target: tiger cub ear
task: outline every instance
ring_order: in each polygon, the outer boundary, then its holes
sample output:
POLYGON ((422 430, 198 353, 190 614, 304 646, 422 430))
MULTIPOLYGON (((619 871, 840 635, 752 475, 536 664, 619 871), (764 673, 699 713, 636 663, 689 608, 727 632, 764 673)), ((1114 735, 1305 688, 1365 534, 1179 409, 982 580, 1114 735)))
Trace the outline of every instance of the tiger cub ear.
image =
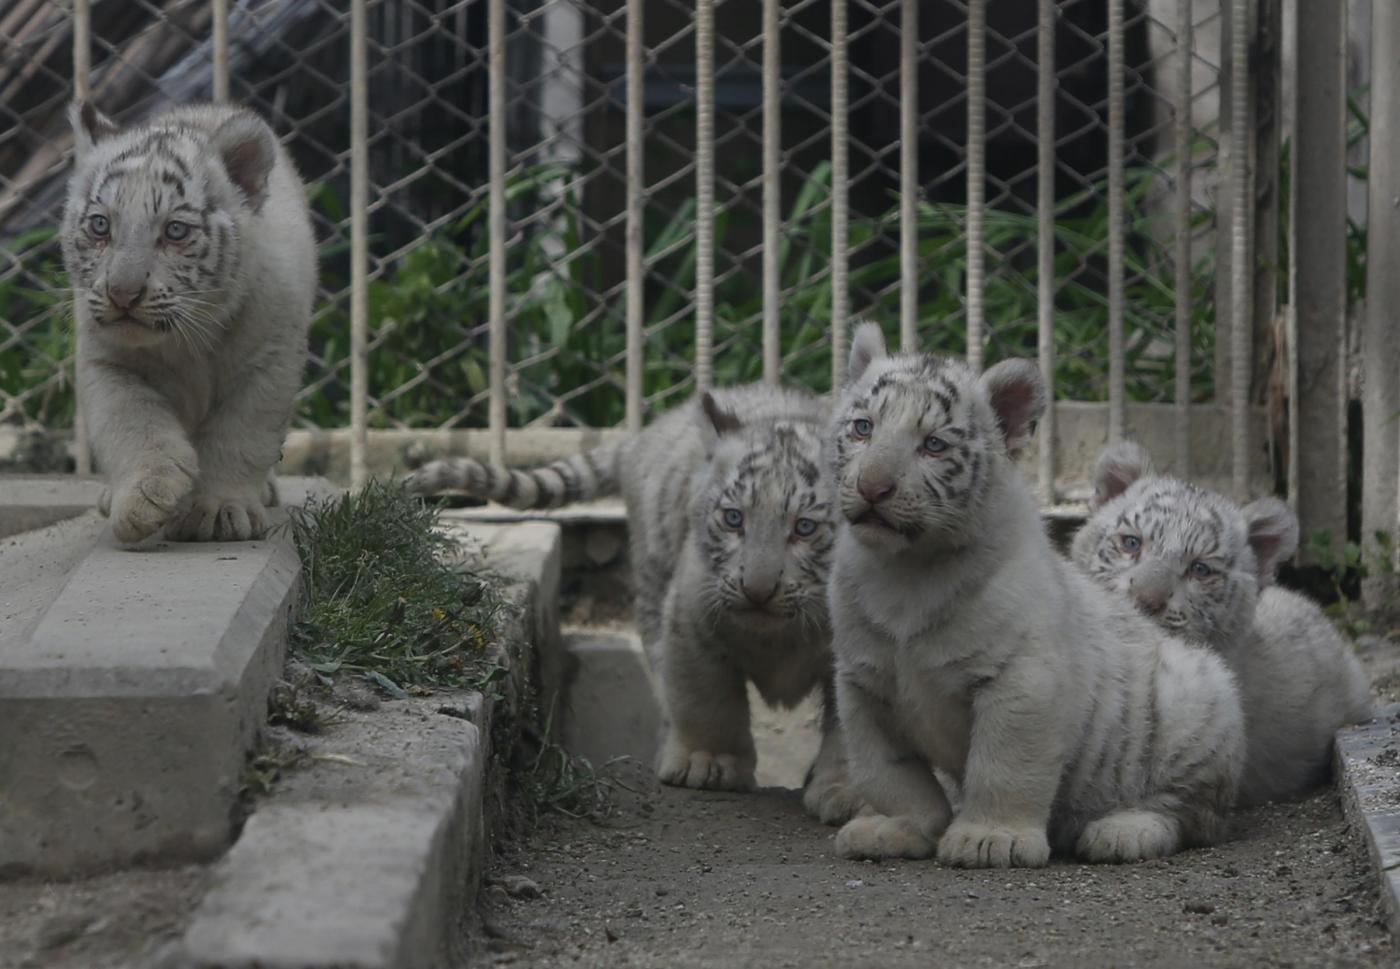
POLYGON ((268 180, 276 158, 276 140, 271 130, 263 120, 250 112, 240 112, 223 123, 211 136, 211 148, 222 163, 230 179, 243 195, 254 212, 260 211, 267 194, 268 180))
POLYGON ((120 129, 116 123, 96 109, 93 103, 75 99, 69 106, 68 117, 73 131, 76 157, 80 160, 86 157, 96 144, 119 133, 120 129))
POLYGON ((1256 500, 1243 508, 1247 531, 1247 539, 1256 559, 1256 572, 1261 589, 1271 583, 1280 563, 1296 551, 1299 538, 1298 518, 1284 502, 1273 496, 1256 500))
POLYGON ((1121 441, 1106 448, 1097 461, 1093 475, 1093 505, 1096 509, 1119 496, 1138 480, 1153 473, 1153 465, 1149 454, 1144 448, 1133 442, 1121 441))
POLYGON ((848 382, 853 383, 861 377, 872 361, 885 357, 887 353, 884 334, 879 325, 873 322, 863 322, 854 331, 851 344, 848 367, 848 382))
POLYGON ((1008 454, 1014 458, 1018 456, 1028 444, 1045 409, 1047 401, 1045 386, 1037 364, 1027 359, 1011 358, 1000 362, 984 372, 980 382, 996 417, 1008 454))
POLYGON ((717 401, 709 391, 703 391, 700 397, 703 416, 700 422, 707 455, 712 455, 721 438, 739 431, 743 424, 734 412, 717 401))

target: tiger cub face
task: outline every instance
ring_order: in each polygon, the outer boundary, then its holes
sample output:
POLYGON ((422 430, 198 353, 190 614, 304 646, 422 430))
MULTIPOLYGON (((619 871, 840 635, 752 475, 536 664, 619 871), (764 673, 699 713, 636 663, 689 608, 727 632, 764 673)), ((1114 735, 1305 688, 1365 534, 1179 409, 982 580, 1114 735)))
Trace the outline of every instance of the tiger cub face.
POLYGON ((1025 446, 1045 405, 1045 390, 1036 366, 1025 360, 1006 360, 980 375, 960 360, 925 354, 886 355, 883 335, 877 325, 866 323, 854 333, 848 386, 835 413, 831 437, 839 506, 857 541, 873 547, 940 549, 964 546, 977 538, 981 526, 976 515, 992 489, 1002 460, 1025 446))
POLYGON ((1139 445, 1124 442, 1108 448, 1099 459, 1094 476, 1093 514, 1073 540, 1073 561, 1102 584, 1130 598, 1141 611, 1178 636, 1225 650, 1241 640, 1251 623, 1260 590, 1271 582, 1278 563, 1296 549, 1298 528, 1293 512, 1275 498, 1263 498, 1243 508, 1228 498, 1174 478, 1154 474, 1148 454, 1139 445))
POLYGON ((722 409, 707 393, 703 398, 709 456, 701 486, 696 489, 691 513, 709 585, 702 596, 709 610, 753 625, 793 621, 824 629, 826 622, 826 583, 833 540, 833 507, 828 480, 822 472, 822 425, 815 420, 778 419, 745 423, 742 416, 722 409))
POLYGON ((86 104, 71 112, 78 158, 71 179, 60 239, 81 322, 89 323, 101 338, 130 346, 148 346, 175 339, 192 348, 211 348, 243 286, 240 262, 248 220, 262 207, 277 149, 271 129, 253 113, 237 112, 216 127, 199 125, 198 108, 178 109, 144 124, 122 129, 86 104))

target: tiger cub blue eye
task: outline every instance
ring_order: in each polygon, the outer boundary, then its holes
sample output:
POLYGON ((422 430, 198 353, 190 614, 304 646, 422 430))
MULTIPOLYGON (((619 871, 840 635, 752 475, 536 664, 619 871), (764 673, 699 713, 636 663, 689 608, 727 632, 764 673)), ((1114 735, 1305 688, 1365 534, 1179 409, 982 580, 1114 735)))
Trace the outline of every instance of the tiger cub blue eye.
POLYGON ((815 533, 818 527, 818 523, 811 519, 803 517, 796 520, 794 528, 795 534, 800 537, 809 537, 815 533))
POLYGON ((186 223, 177 220, 173 220, 165 225, 165 237, 171 241, 182 241, 189 237, 190 230, 190 226, 186 223))
POLYGON ((859 418, 853 421, 852 426, 853 433, 860 438, 864 438, 869 436, 873 429, 873 424, 869 419, 863 418, 859 418))
POLYGON ((110 231, 110 223, 107 216, 99 214, 93 214, 88 221, 88 226, 93 235, 100 237, 106 237, 110 231))
POLYGON ((1200 578, 1205 578, 1213 575, 1215 570, 1203 561, 1197 561, 1192 563, 1190 571, 1193 576, 1200 578))
POLYGON ((744 518, 743 514, 739 509, 729 508, 723 510, 723 520, 725 525, 732 529, 739 529, 743 524, 744 518))
POLYGON ((1141 542, 1140 538, 1134 535, 1123 535, 1120 540, 1123 548, 1130 552, 1135 552, 1141 549, 1141 542))
POLYGON ((928 453, 935 454, 941 453, 949 447, 946 442, 936 435, 931 435, 924 441, 924 448, 928 453))

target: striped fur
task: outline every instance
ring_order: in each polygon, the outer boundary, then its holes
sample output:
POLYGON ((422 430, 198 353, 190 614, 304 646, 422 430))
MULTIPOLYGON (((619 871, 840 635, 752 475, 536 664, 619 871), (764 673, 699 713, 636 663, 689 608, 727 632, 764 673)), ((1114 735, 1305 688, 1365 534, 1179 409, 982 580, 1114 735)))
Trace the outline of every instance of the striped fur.
POLYGON ((1092 861, 1124 862, 1159 856, 1220 837, 1242 764, 1243 738, 1239 700, 1229 671, 1215 655, 1171 637, 1061 559, 1048 544, 1034 500, 1011 459, 1029 438, 1046 399, 1037 368, 1028 361, 1005 361, 979 377, 960 361, 913 354, 886 356, 881 332, 868 323, 854 334, 850 382, 833 418, 830 440, 841 515, 830 586, 839 709, 853 784, 874 812, 851 821, 837 836, 837 851, 849 857, 938 857, 944 863, 966 867, 1044 865, 1054 847, 1092 861), (946 770, 959 781, 964 795, 956 817, 932 769, 946 770))
POLYGON ((1373 714, 1368 681, 1354 654, 1315 602, 1271 584, 1277 563, 1294 552, 1298 530, 1293 512, 1276 499, 1263 499, 1243 508, 1224 496, 1154 472, 1145 450, 1126 442, 1106 449, 1095 471, 1095 511, 1074 539, 1072 557, 1091 577, 1128 600, 1173 633, 1216 650, 1236 674, 1244 706, 1247 759, 1239 793, 1240 804, 1253 804, 1301 794, 1326 780, 1330 769, 1332 736, 1340 726, 1368 720, 1373 714))
POLYGON ((410 475, 404 482, 409 490, 421 493, 459 492, 519 509, 551 508, 614 494, 620 488, 619 463, 626 450, 626 441, 607 445, 534 469, 522 470, 491 465, 469 458, 451 458, 430 462, 410 475))
MULTIPOLYGON (((824 602, 835 516, 821 454, 828 411, 824 401, 808 393, 755 384, 710 392, 666 414, 635 437, 534 470, 504 469, 465 459, 433 462, 411 476, 408 485, 416 491, 460 490, 523 508, 550 507, 619 490, 626 501, 637 620, 658 684, 667 726, 656 767, 663 782, 691 787, 744 788, 752 785, 755 760, 745 683, 751 680, 768 703, 791 706, 815 689, 830 689, 830 637, 824 602)), ((827 821, 843 821, 852 811, 835 721, 831 718, 803 800, 811 812, 827 821)))
POLYGON ((267 124, 246 109, 200 104, 178 107, 124 130, 85 104, 71 111, 77 149, 61 234, 77 326, 77 370, 94 450, 110 485, 110 514, 117 539, 133 543, 164 527, 167 537, 192 540, 242 540, 261 534, 272 466, 277 463, 306 357, 306 336, 316 284, 316 252, 303 185, 267 124))

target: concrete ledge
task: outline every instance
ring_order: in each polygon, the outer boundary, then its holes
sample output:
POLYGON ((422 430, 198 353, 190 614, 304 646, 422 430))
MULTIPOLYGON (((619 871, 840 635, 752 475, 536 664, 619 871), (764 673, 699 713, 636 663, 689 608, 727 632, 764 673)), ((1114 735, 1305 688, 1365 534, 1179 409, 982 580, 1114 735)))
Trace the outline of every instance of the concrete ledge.
POLYGON ((44 527, 82 514, 94 508, 103 485, 97 478, 66 475, 0 475, 0 538, 44 527))
POLYGON ((202 901, 178 949, 164 966, 188 969, 424 969, 463 962, 453 950, 459 920, 470 910, 481 878, 492 780, 491 743, 509 738, 531 678, 532 642, 558 637, 556 608, 559 550, 558 527, 538 524, 501 527, 449 526, 465 544, 468 563, 483 562, 521 581, 506 592, 512 607, 498 633, 497 661, 510 667, 498 700, 468 693, 385 703, 372 713, 343 712, 344 720, 306 744, 311 767, 288 774, 268 803, 253 814, 237 844, 215 868, 213 887, 202 901))
POLYGON ((646 765, 652 764, 660 738, 662 719, 642 645, 636 634, 593 631, 567 632, 562 639, 568 669, 564 692, 562 742, 568 750, 586 758, 597 767, 614 757, 628 756, 646 765))
MULTIPOLYGON (((195 860, 214 856, 229 843, 244 754, 265 718, 267 691, 283 669, 288 615, 300 584, 298 557, 284 532, 258 542, 214 544, 151 543, 134 550, 116 546, 103 520, 90 513, 76 522, 22 535, 25 544, 0 549, 0 571, 22 568, 42 548, 53 566, 46 581, 32 582, 11 612, 18 620, 0 632, 0 826, 0 869, 60 876, 147 860, 195 860)), ((288 501, 298 502, 320 485, 292 481, 283 488, 288 501)))
POLYGON ((1366 844, 1379 882, 1378 889, 1385 918, 1392 934, 1400 938, 1400 703, 1381 709, 1374 721, 1338 731, 1335 753, 1335 779, 1348 817, 1358 830, 1366 844))

